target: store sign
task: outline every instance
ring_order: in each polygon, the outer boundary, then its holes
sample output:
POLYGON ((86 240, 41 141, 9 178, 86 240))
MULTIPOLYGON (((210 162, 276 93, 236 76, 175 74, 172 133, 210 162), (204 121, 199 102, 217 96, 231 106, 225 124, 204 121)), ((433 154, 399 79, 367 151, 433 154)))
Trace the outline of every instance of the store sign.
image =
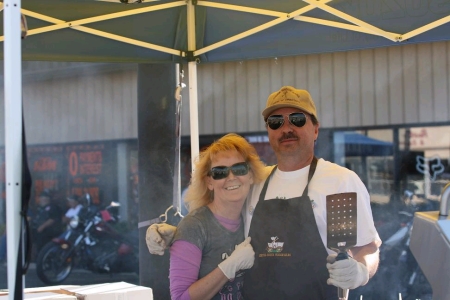
POLYGON ((95 204, 99 204, 100 202, 99 196, 100 192, 99 184, 103 175, 103 160, 105 145, 103 144, 80 144, 67 146, 65 150, 68 164, 67 163, 68 168, 69 186, 70 194, 82 195, 86 193, 90 194, 95 204))
POLYGON ((419 173, 423 174, 429 178, 433 181, 436 180, 436 177, 441 174, 445 171, 445 167, 442 162, 440 158, 436 156, 431 158, 427 158, 422 156, 416 156, 416 169, 419 173))
POLYGON ((32 175, 34 189, 32 195, 34 195, 34 201, 37 202, 39 194, 45 189, 48 189, 54 191, 58 191, 65 186, 64 173, 64 161, 63 146, 30 146, 28 149, 28 159, 30 171, 32 175))
POLYGON ((439 155, 439 156, 444 155, 449 152, 450 148, 450 126, 444 126, 440 127, 427 127, 411 128, 410 133, 409 146, 411 150, 416 151, 425 151, 429 152, 426 156, 433 156, 433 153, 439 155))
MULTIPOLYGON (((28 146, 28 158, 33 180, 33 189, 32 193, 35 201, 44 188, 53 191, 55 200, 60 200, 64 204, 63 199, 72 194, 81 195, 88 193, 90 194, 94 204, 99 204, 103 201, 102 194, 106 194, 106 198, 112 198, 112 195, 116 195, 115 187, 117 186, 116 179, 116 162, 111 160, 110 157, 114 157, 115 151, 115 144, 106 142, 104 143, 82 143, 61 145, 41 146, 28 146)), ((106 199, 107 202, 114 200, 106 199)))

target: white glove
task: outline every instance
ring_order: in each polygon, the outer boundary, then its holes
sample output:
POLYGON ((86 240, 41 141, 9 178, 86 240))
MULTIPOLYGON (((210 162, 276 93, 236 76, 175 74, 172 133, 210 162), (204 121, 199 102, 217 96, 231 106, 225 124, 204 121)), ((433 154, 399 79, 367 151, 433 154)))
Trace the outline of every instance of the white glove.
POLYGON ((346 259, 335 261, 337 254, 332 254, 327 257, 327 262, 326 266, 331 277, 327 280, 327 284, 342 288, 343 289, 354 289, 367 283, 369 279, 369 273, 367 268, 364 264, 357 261, 350 257, 346 259))
POLYGON ((234 279, 237 271, 244 269, 248 269, 252 267, 254 262, 255 257, 255 253, 250 243, 251 239, 250 237, 247 237, 241 244, 237 245, 235 249, 230 256, 219 264, 218 266, 222 271, 228 279, 234 279))
POLYGON ((164 255, 164 251, 169 248, 173 239, 174 235, 176 231, 176 227, 165 223, 159 224, 153 224, 149 226, 146 232, 146 242, 148 249, 151 254, 164 255))

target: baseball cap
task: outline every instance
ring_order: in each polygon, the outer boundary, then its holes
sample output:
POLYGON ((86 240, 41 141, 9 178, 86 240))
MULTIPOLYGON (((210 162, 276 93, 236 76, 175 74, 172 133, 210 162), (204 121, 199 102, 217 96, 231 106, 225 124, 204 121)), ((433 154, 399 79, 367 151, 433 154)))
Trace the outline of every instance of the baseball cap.
POLYGON ((317 112, 316 107, 312 98, 308 91, 295 88, 291 86, 284 86, 279 90, 270 94, 267 100, 266 107, 263 111, 262 114, 265 120, 269 117, 272 112, 280 108, 287 107, 297 108, 302 110, 313 116, 318 120, 317 112))

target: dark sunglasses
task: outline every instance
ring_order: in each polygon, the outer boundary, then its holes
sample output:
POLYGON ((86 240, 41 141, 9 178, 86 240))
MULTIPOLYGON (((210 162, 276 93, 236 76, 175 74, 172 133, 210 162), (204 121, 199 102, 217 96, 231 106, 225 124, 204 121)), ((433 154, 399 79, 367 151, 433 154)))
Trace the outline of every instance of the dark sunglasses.
MULTIPOLYGON (((297 127, 301 127, 305 125, 306 121, 306 116, 304 113, 300 112, 295 112, 288 115, 288 117, 289 123, 297 127)), ((281 127, 284 123, 285 118, 284 115, 272 115, 267 118, 266 123, 269 128, 273 130, 276 130, 281 127)))
POLYGON ((218 166, 214 167, 208 172, 208 176, 211 176, 214 180, 218 180, 223 179, 228 177, 230 170, 236 176, 243 176, 247 174, 248 174, 249 168, 248 164, 245 162, 240 162, 242 163, 237 163, 229 167, 223 166, 218 166))

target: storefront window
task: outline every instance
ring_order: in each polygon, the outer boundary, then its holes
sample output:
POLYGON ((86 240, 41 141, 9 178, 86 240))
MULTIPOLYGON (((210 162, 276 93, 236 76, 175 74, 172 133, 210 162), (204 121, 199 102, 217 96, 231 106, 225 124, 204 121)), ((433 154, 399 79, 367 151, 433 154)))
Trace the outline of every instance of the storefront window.
POLYGON ((355 290, 354 294, 372 296, 376 295, 376 299, 393 299, 401 293, 404 299, 431 299, 432 290, 409 248, 409 240, 415 211, 432 211, 439 210, 439 200, 443 187, 449 182, 450 176, 449 160, 450 156, 450 126, 437 126, 435 127, 420 127, 357 131, 341 131, 333 133, 334 156, 335 162, 355 171, 366 185, 370 195, 374 221, 383 243, 380 250, 380 265, 377 273, 368 285, 355 290))
POLYGON ((403 177, 405 184, 405 189, 411 192, 422 201, 429 201, 434 208, 437 208, 440 195, 443 187, 449 182, 450 176, 450 169, 449 165, 450 153, 450 126, 443 126, 439 127, 422 127, 401 129, 399 132, 400 143, 399 144, 401 152, 404 153, 403 161, 406 171, 403 177))
POLYGON ((393 186, 394 180, 392 166, 394 147, 392 134, 392 130, 372 130, 367 132, 361 131, 335 132, 334 136, 334 154, 335 162, 352 170, 357 173, 368 189, 371 196, 372 201, 382 203, 387 203, 393 190, 393 186))

